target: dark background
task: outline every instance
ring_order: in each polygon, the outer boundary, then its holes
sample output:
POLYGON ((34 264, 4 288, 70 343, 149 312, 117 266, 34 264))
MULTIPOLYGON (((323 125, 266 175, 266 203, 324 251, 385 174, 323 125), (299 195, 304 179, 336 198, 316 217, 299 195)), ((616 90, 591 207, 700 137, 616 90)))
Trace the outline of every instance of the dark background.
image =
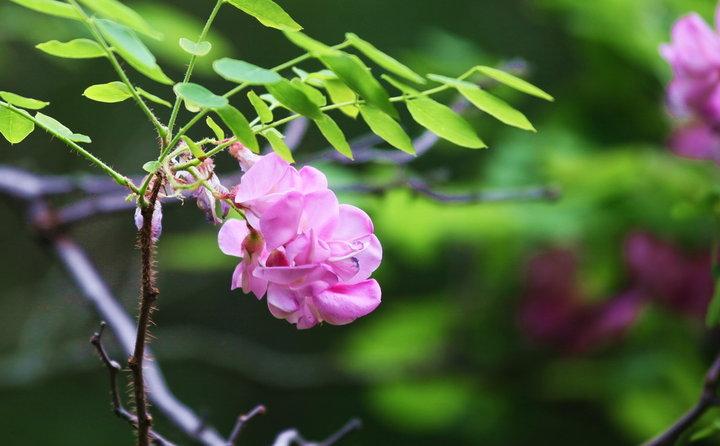
MULTIPOLYGON (((522 57, 531 67, 529 78, 557 97, 552 105, 503 90, 497 92, 528 114, 540 132, 536 135, 506 128, 475 112, 469 116, 491 149, 473 152, 442 143, 410 166, 414 175, 445 177, 449 191, 552 185, 564 191, 557 203, 442 205, 397 189, 381 197, 342 196, 371 213, 386 256, 376 276, 383 287, 383 304, 375 313, 346 327, 324 326, 301 332, 270 315, 264 303, 228 289, 233 263, 216 249, 216 228, 206 224, 192 203, 167 208, 159 255, 161 298, 153 347, 175 393, 225 433, 229 431, 237 414, 263 402, 270 410, 243 432, 243 444, 267 444, 282 428, 297 427, 308 437, 321 439, 353 416, 362 418, 366 426, 342 444, 633 445, 661 430, 695 400, 712 345, 699 314, 682 310, 683 305, 665 304, 650 297, 620 337, 615 332, 581 348, 569 348, 584 327, 572 326, 551 341, 536 336, 520 316, 533 284, 527 281, 528 261, 541 252, 573 252, 575 258, 564 271, 574 291, 551 286, 539 296, 550 327, 559 313, 554 297, 573 292, 587 308, 598 308, 634 284, 623 254, 624 240, 639 231, 671 244, 679 257, 705 256, 711 244, 711 221, 706 199, 719 179, 715 166, 674 157, 664 146, 672 125, 663 107, 663 88, 670 75, 656 48, 667 39, 672 21, 693 8, 711 20, 714 1, 686 0, 503 1, 481 0, 295 0, 282 3, 310 35, 329 43, 340 42, 345 31, 353 31, 421 71, 457 76, 470 66, 522 57)), ((110 413, 106 375, 86 341, 99 322, 50 252, 37 243, 16 203, 0 200, 0 436, 7 445, 131 444, 132 433, 110 413)), ((83 30, 70 23, 3 2, 0 6, 0 89, 52 101, 47 112, 76 131, 93 136, 93 150, 123 173, 137 173, 142 163, 156 156, 152 129, 130 101, 114 105, 91 102, 80 95, 88 85, 116 80, 111 68, 101 60, 73 61, 52 58, 32 48, 37 43, 83 36, 83 30)), ((138 285, 138 257, 131 214, 97 218, 73 231, 128 309, 134 311, 138 285)), ((210 61, 227 54, 263 66, 272 66, 300 54, 280 33, 267 29, 230 7, 224 7, 216 24, 210 61)), ((186 58, 174 44, 180 36, 195 38, 212 5, 209 1, 128 1, 166 36, 165 44, 148 43, 173 79, 181 78, 186 58)), ((17 147, 0 142, 1 162, 43 173, 97 173, 42 132, 37 132, 17 147)), ((354 168, 324 167, 334 184, 381 181, 392 175, 392 167, 373 165, 354 168)), ((197 80, 218 92, 229 88, 204 64, 199 67, 197 80)), ((155 411, 160 432, 184 444, 189 444, 155 411)), ((131 73, 143 87, 169 100, 169 90, 131 73)), ((325 147, 319 136, 311 131, 299 153, 325 147)), ((359 125, 340 119, 350 135, 365 132, 359 125)), ((226 172, 234 167, 227 159, 219 163, 226 172)))

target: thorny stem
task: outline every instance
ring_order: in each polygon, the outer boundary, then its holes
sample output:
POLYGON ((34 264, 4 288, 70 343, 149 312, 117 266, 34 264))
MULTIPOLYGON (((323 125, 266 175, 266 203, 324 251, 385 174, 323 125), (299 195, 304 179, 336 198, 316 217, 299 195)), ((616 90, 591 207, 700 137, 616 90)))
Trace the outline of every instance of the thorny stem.
MULTIPOLYGON (((217 0, 217 1, 207 20, 203 29, 198 38, 197 43, 202 42, 206 37, 222 5, 224 4, 225 0, 217 0)), ((175 101, 168 124, 168 134, 171 135, 174 127, 182 100, 178 95, 175 101)), ((191 57, 189 64, 183 79, 183 83, 187 83, 191 77, 197 60, 197 56, 193 54, 191 57)))
POLYGON ((133 376, 133 391, 138 423, 138 446, 148 446, 149 434, 152 422, 148 407, 147 396, 143 374, 143 362, 145 358, 145 350, 151 317, 159 292, 156 285, 155 264, 155 245, 152 232, 152 218, 163 181, 162 174, 152 175, 154 182, 146 207, 141 208, 143 223, 140 231, 139 240, 141 254, 142 276, 140 305, 135 345, 133 355, 127 360, 133 376))
MULTIPOLYGON (((124 407, 121 401, 117 381, 117 377, 121 369, 120 365, 115 361, 110 358, 102 342, 102 336, 107 323, 101 322, 99 330, 92 336, 90 341, 108 371, 109 376, 111 397, 113 411, 117 416, 130 424, 134 429, 138 428, 137 418, 124 407)), ((149 435, 153 443, 162 446, 172 446, 173 444, 154 431, 150 431, 149 435)))
POLYGON ((161 138, 166 138, 167 130, 149 108, 140 96, 136 89, 119 63, 115 55, 95 23, 92 17, 88 16, 76 0, 67 0, 78 12, 81 16, 85 24, 92 34, 96 41, 100 44, 111 64, 123 83, 126 85, 133 99, 148 118, 156 129, 161 138))
POLYGON ((112 178, 117 183, 122 186, 129 188, 133 192, 137 193, 138 189, 129 178, 121 174, 75 142, 59 134, 51 129, 27 112, 17 108, 10 104, 0 101, 0 106, 22 117, 31 121, 37 126, 42 128, 47 131, 74 150, 81 156, 97 166, 112 178))

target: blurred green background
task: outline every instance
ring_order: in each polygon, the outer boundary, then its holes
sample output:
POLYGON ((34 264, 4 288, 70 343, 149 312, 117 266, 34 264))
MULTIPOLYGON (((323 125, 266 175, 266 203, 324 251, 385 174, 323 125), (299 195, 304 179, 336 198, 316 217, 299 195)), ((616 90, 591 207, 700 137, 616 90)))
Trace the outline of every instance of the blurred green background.
MULTIPOLYGON (((594 314, 637 282, 623 252, 626 239, 639 231, 671 245, 675 263, 707 255, 712 237, 710 203, 720 176, 713 164, 676 158, 664 146, 673 125, 663 107, 663 89, 670 72, 656 52, 677 16, 695 9, 711 20, 715 2, 708 0, 391 0, 289 0, 282 3, 312 36, 332 44, 351 30, 421 71, 457 75, 469 66, 520 57, 530 64, 529 79, 555 96, 553 105, 498 90, 528 115, 540 132, 535 135, 503 127, 476 113, 468 114, 491 149, 471 152, 442 143, 409 166, 414 175, 445 178, 445 191, 487 190, 549 185, 562 189, 562 199, 553 203, 443 205, 399 189, 378 197, 345 195, 340 199, 360 205, 373 216, 386 259, 376 275, 383 288, 383 305, 371 315, 346 327, 325 326, 302 332, 270 315, 264 303, 228 289, 233 263, 216 249, 216 228, 207 225, 192 203, 167 209, 159 256, 161 297, 153 347, 176 394, 224 432, 230 431, 235 416, 260 402, 269 406, 268 414, 252 422, 243 434, 243 444, 267 444, 282 429, 295 426, 310 438, 323 438, 354 415, 363 419, 365 427, 342 444, 456 445, 581 445, 636 444, 658 432, 694 402, 718 338, 704 329, 701 314, 682 310, 685 293, 669 304, 650 294, 622 330, 602 332, 586 345, 572 347, 594 314), (546 252, 574 253, 559 279, 540 274, 549 284, 532 281, 531 258, 546 252), (587 318, 562 322, 564 295, 573 295, 587 318), (554 336, 543 337, 526 322, 539 318, 551 331, 562 326, 554 336), (538 300, 539 312, 525 306, 531 294, 538 300)), ((16 202, 0 201, 0 278, 0 424, 4 445, 129 445, 133 438, 127 427, 110 413, 106 375, 86 341, 99 322, 51 254, 36 243, 16 202)), ((80 37, 83 30, 65 21, 37 14, 5 1, 0 3, 0 88, 51 101, 50 113, 73 129, 92 136, 94 150, 123 172, 139 172, 138 165, 154 156, 153 131, 130 102, 108 106, 81 97, 86 86, 115 79, 110 67, 98 60, 72 61, 52 58, 32 48, 36 43, 80 37)), ((131 215, 102 217, 76 228, 74 232, 127 308, 134 311, 138 271, 131 215)), ((273 66, 300 53, 281 36, 229 7, 217 20, 212 59, 228 54, 263 66, 273 66)), ((211 6, 209 1, 128 1, 165 35, 168 43, 151 47, 168 73, 179 79, 187 59, 173 43, 181 36, 196 37, 211 6)), ((39 131, 18 147, 0 143, 1 162, 43 173, 92 173, 88 165, 39 131)), ((369 165, 357 167, 324 166, 335 185, 380 182, 392 175, 392 166, 369 165)), ((218 92, 228 88, 202 64, 197 77, 218 92)), ((300 150, 305 154, 324 146, 320 137, 311 131, 300 150)), ((189 443, 156 413, 161 432, 183 444, 189 443)), ((689 289, 706 278, 703 271, 675 287, 689 289)), ((135 77, 144 88, 168 98, 157 85, 135 77)), ((219 165, 228 172, 233 164, 226 160, 219 165)), ((119 359, 112 336, 107 343, 119 359)), ((346 128, 363 131, 345 119, 346 128)))

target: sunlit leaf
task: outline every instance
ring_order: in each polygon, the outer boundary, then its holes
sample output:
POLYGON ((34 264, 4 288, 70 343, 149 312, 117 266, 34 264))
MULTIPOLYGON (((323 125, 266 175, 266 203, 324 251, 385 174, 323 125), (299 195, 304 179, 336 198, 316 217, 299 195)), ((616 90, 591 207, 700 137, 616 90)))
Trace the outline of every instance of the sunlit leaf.
POLYGON ((216 73, 227 80, 238 83, 247 83, 251 85, 264 85, 279 82, 282 78, 280 75, 273 71, 262 68, 244 61, 228 58, 223 58, 213 62, 213 67, 216 73))
POLYGON ((132 97, 132 95, 128 87, 122 82, 118 81, 114 81, 109 83, 93 85, 89 87, 83 92, 83 96, 95 101, 106 103, 114 103, 121 102, 132 97))
POLYGON ((340 153, 350 159, 353 159, 353 154, 345 136, 340 128, 335 121, 326 114, 322 114, 322 117, 318 119, 314 119, 314 121, 323 135, 334 148, 340 153))
POLYGON ((266 26, 286 31, 298 31, 302 29, 300 25, 292 19, 293 18, 277 4, 271 0, 228 0, 226 1, 244 12, 254 17, 266 26))
POLYGON ((320 53, 324 52, 331 51, 330 47, 319 41, 312 38, 301 32, 284 32, 285 36, 294 44, 310 53, 320 53))
POLYGON ((279 82, 265 86, 271 95, 285 107, 294 112, 315 119, 322 119, 322 113, 317 105, 307 96, 303 90, 295 86, 289 80, 283 79, 279 82))
POLYGON ((126 27, 109 20, 95 20, 105 38, 118 53, 124 59, 139 72, 156 81, 168 85, 172 84, 172 80, 167 77, 159 66, 154 56, 133 31, 126 27))
POLYGON ((53 0, 10 0, 13 2, 32 10, 50 15, 78 20, 83 19, 79 12, 74 9, 70 4, 64 2, 53 0))
POLYGON ((327 99, 322 92, 311 86, 303 82, 297 78, 291 79, 291 83, 299 89, 303 91, 317 106, 321 107, 327 105, 327 99))
POLYGON ((362 39, 354 33, 349 33, 345 36, 351 44, 374 62, 386 70, 397 75, 416 83, 422 84, 426 83, 425 79, 411 69, 394 58, 381 51, 372 44, 362 39))
POLYGON ((136 87, 136 91, 137 91, 139 95, 153 102, 158 104, 163 105, 169 108, 172 108, 172 104, 170 102, 163 99, 155 95, 148 92, 140 87, 136 87))
POLYGON ((280 156, 281 158, 290 163, 295 162, 290 149, 285 142, 282 135, 278 131, 274 129, 269 129, 261 134, 267 139, 271 146, 274 152, 280 156))
POLYGON ((131 29, 146 35, 155 39, 161 39, 163 36, 140 15, 136 11, 117 0, 78 0, 83 4, 94 11, 98 14, 126 26, 131 29))
MULTIPOLYGON (((327 79, 322 82, 324 87, 328 93, 333 104, 342 104, 352 102, 356 102, 358 98, 355 92, 338 79, 327 79)), ((341 111, 352 118, 358 117, 359 109, 356 105, 347 105, 340 108, 341 111)))
POLYGON ((205 121, 207 126, 211 129, 216 137, 217 140, 220 141, 225 139, 225 134, 223 129, 209 116, 208 116, 205 121))
POLYGON ((484 66, 476 66, 475 70, 501 83, 521 92, 549 101, 554 101, 553 97, 544 91, 528 82, 518 77, 492 67, 484 66))
POLYGON ((332 54, 323 54, 319 56, 320 60, 342 80, 346 85, 357 93, 370 104, 378 108, 394 118, 398 118, 398 114, 389 99, 389 96, 387 92, 382 86, 372 75, 368 67, 356 56, 334 51, 332 54))
POLYGON ((398 122, 380 110, 370 105, 360 105, 360 111, 363 118, 373 132, 395 147, 407 153, 414 155, 415 151, 412 142, 410 138, 398 122))
POLYGON ((424 127, 436 134, 442 138, 461 146, 469 148, 485 148, 486 146, 478 137, 471 125, 462 117, 447 106, 443 105, 428 97, 421 96, 421 97, 407 101, 407 106, 414 120, 424 127))
POLYGON ((217 109, 224 107, 228 105, 228 99, 222 96, 216 95, 206 88, 198 84, 192 83, 178 83, 173 88, 177 96, 193 104, 202 108, 217 109))
POLYGON ((149 161, 143 164, 142 169, 146 172, 151 174, 156 172, 160 168, 161 164, 158 161, 154 160, 153 161, 149 161))
POLYGON ((34 129, 34 123, 30 120, 20 115, 1 105, 0 106, 0 132, 7 141, 12 144, 16 144, 22 142, 34 129))
POLYGON ((47 131, 55 136, 64 138, 76 142, 91 143, 91 138, 85 135, 72 132, 70 129, 53 118, 38 112, 37 111, 35 118, 39 125, 47 131))
POLYGON ((194 141, 186 135, 182 135, 181 138, 185 143, 188 147, 192 155, 199 159, 203 159, 206 155, 200 146, 194 141))
POLYGON ((68 42, 61 42, 57 40, 53 40, 36 45, 37 48, 46 53, 58 57, 76 59, 82 59, 104 57, 106 54, 102 47, 94 41, 89 39, 82 38, 72 40, 68 42))
POLYGON ((196 42, 189 39, 183 37, 179 39, 179 45, 183 50, 192 55, 200 57, 207 55, 211 51, 212 47, 211 43, 207 41, 196 42))
POLYGON ((214 110, 233 133, 236 138, 244 145, 257 153, 259 150, 259 145, 256 137, 250 126, 248 121, 242 113, 234 107, 229 105, 214 110))
POLYGON ((248 97, 258 116, 263 123, 269 123, 273 121, 273 115, 272 111, 269 107, 266 102, 261 99, 255 92, 251 90, 247 94, 248 97))
POLYGON ((0 91, 0 98, 11 104, 25 109, 38 110, 43 108, 50 104, 49 102, 39 100, 25 97, 14 93, 4 91, 0 91))

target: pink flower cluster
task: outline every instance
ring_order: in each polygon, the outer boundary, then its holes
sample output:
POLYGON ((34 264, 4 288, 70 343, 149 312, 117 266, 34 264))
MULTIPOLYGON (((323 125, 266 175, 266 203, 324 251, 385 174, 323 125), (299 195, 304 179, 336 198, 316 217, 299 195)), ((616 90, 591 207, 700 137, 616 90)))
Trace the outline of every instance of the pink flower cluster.
MULTIPOLYGON (((673 72, 673 78, 667 90, 668 105, 672 114, 688 121, 673 136, 670 142, 673 149, 679 155, 691 158, 708 159, 720 163, 720 85, 720 32, 711 28, 698 14, 694 13, 686 16, 677 21, 672 30, 672 43, 661 46, 661 54, 671 65, 673 72)), ((720 8, 716 17, 716 28, 720 29, 720 8)))
POLYGON ((309 166, 298 170, 274 154, 258 157, 241 147, 235 147, 233 151, 246 171, 234 191, 236 204, 245 211, 246 221, 232 219, 225 223, 219 232, 219 246, 224 253, 242 258, 232 277, 232 289, 240 288, 247 293, 252 292, 259 299, 266 295, 269 309, 275 317, 284 319, 302 329, 310 328, 323 321, 335 325, 347 324, 375 310, 381 302, 381 290, 376 280, 368 278, 381 262, 382 249, 369 216, 357 207, 339 203, 334 193, 329 189, 325 174, 309 166))

